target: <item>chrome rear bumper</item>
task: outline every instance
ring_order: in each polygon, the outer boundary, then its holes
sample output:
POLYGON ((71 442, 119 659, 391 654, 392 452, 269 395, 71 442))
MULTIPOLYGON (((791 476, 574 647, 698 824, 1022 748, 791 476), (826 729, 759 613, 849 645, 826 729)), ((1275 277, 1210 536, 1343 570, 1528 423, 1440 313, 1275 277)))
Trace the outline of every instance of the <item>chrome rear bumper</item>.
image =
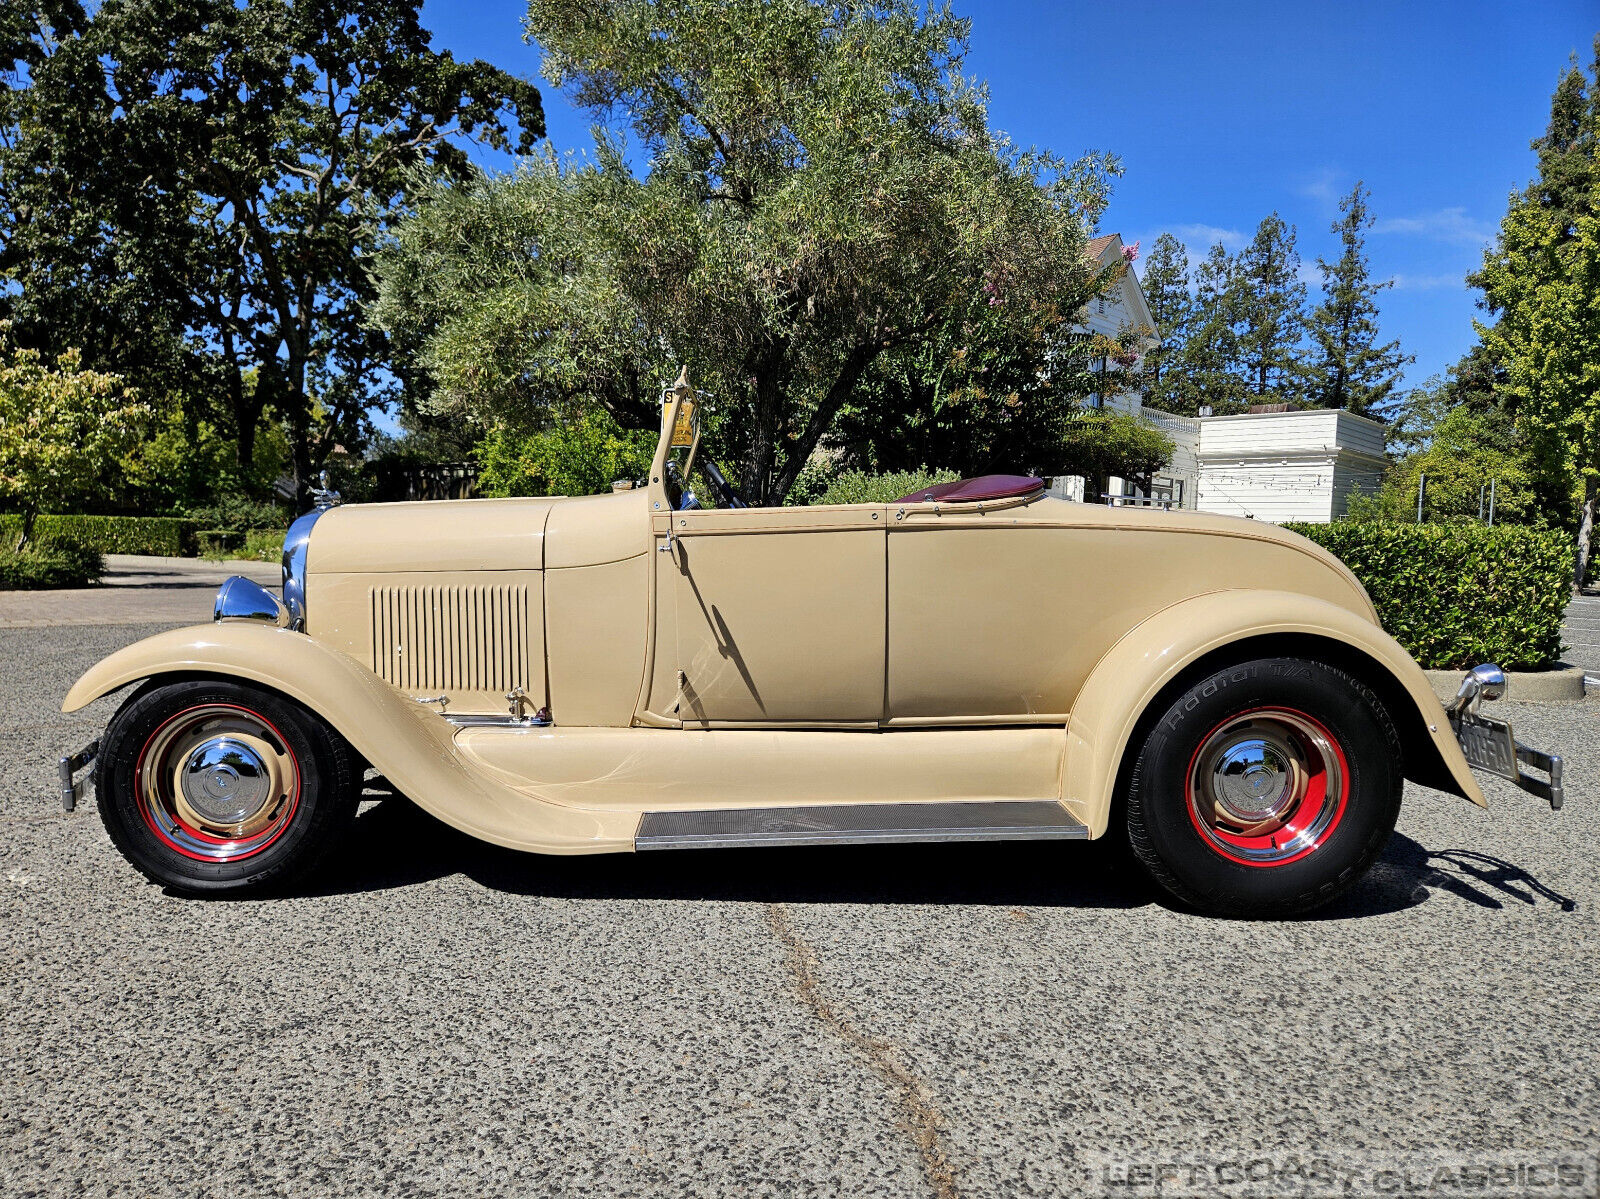
POLYGON ((1449 721, 1464 755, 1471 766, 1510 780, 1523 790, 1547 800, 1552 810, 1560 810, 1564 802, 1563 757, 1524 745, 1517 741, 1509 722, 1482 715, 1478 709, 1483 701, 1500 699, 1505 690, 1504 674, 1497 666, 1487 664, 1476 667, 1465 676, 1455 698, 1448 706, 1449 721), (1526 771, 1525 766, 1544 773, 1547 777, 1542 779, 1526 771))

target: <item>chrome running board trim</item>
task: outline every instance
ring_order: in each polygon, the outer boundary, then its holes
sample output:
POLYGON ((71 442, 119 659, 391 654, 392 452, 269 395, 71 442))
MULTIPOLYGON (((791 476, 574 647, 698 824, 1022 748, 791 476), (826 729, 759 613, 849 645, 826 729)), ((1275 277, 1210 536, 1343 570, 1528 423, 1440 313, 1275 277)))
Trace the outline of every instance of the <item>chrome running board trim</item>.
POLYGON ((1088 829, 1074 820, 1062 805, 1054 800, 1014 801, 862 804, 740 809, 647 812, 642 817, 635 840, 636 850, 769 846, 792 846, 1057 839, 1088 840, 1088 829))

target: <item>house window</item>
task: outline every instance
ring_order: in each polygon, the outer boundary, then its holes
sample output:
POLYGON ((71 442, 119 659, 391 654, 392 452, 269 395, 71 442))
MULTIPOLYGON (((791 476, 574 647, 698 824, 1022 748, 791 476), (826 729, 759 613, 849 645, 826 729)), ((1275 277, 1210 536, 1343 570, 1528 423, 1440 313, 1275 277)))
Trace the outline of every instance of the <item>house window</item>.
POLYGON ((1098 315, 1105 315, 1107 308, 1107 303, 1105 297, 1099 297, 1096 301, 1098 315))

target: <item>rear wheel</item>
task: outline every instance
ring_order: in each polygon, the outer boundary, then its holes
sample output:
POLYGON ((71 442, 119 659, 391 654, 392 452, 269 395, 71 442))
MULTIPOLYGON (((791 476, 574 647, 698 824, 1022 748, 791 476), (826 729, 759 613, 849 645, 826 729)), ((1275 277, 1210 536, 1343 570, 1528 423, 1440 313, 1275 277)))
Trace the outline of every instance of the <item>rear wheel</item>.
POLYGON ((1143 864, 1166 890, 1192 907, 1227 915, 1276 916, 1304 911, 1330 900, 1350 886, 1369 868, 1393 832, 1403 785, 1398 737, 1388 713, 1369 688, 1347 673, 1320 662, 1288 658, 1247 661, 1199 680, 1169 705, 1148 733, 1131 772, 1127 808, 1130 845, 1143 864))
POLYGON ((114 843, 127 859, 153 881, 193 895, 237 893, 284 885, 308 871, 336 842, 351 821, 358 799, 359 771, 353 754, 343 740, 311 713, 276 693, 225 680, 191 680, 145 687, 126 702, 106 731, 96 771, 97 806, 114 843))

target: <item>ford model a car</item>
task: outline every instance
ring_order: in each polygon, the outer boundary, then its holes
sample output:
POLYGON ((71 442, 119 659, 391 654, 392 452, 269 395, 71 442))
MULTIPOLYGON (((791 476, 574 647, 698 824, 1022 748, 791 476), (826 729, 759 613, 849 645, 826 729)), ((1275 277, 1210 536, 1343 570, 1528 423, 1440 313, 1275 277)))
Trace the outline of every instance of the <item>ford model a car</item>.
POLYGON ((1405 777, 1485 804, 1469 765, 1497 772, 1560 805, 1560 760, 1516 744, 1508 726, 1477 711, 1504 687, 1495 667, 1473 670, 1453 705, 1442 708, 1415 662, 1382 630, 1364 589, 1339 562, 1300 536, 1249 520, 1076 504, 1046 496, 1039 479, 997 476, 941 486, 886 504, 749 508, 699 448, 693 393, 684 378, 669 392, 651 475, 638 486, 595 497, 332 506, 323 502, 288 532, 281 598, 239 577, 222 587, 213 624, 162 633, 115 653, 83 675, 65 699, 66 711, 136 683, 96 746, 61 763, 65 802, 71 807, 91 759, 100 812, 117 847, 149 878, 191 894, 225 893, 283 883, 327 853, 352 818, 368 765, 426 811, 478 838, 519 849, 561 854, 705 847, 1014 839, 1092 839, 1123 830, 1153 877, 1182 902, 1243 915, 1296 912, 1336 896, 1370 865, 1392 833, 1405 777))

